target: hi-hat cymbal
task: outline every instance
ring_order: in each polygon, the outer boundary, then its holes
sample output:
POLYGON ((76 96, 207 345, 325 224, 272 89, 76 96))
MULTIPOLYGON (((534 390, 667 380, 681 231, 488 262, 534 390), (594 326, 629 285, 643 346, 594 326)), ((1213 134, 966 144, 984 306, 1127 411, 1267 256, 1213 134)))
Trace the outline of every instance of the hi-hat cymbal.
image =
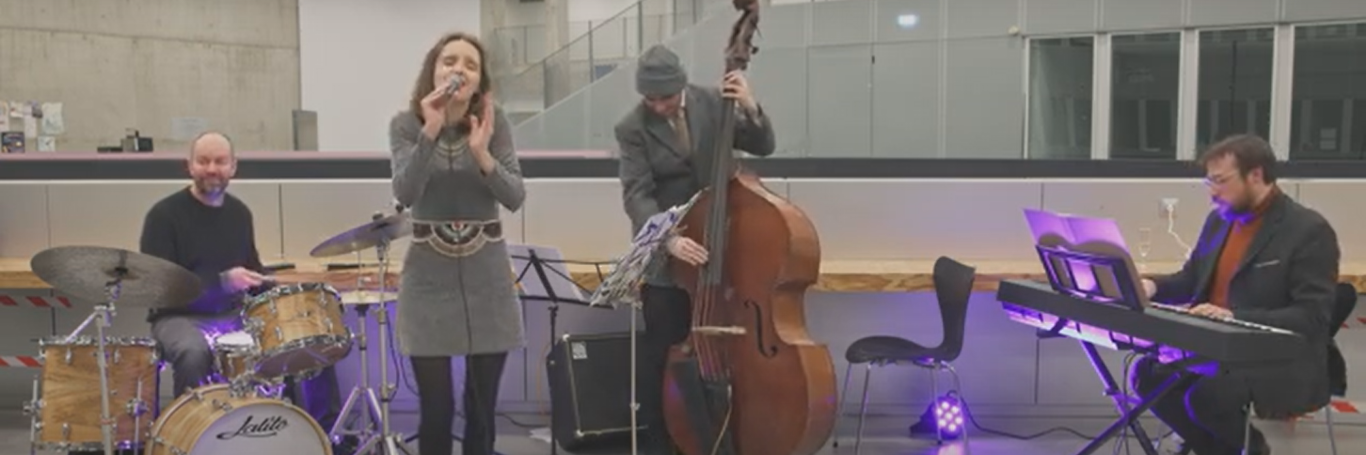
POLYGON ((31 268, 37 276, 58 291, 87 301, 107 302, 106 286, 118 278, 121 285, 117 301, 120 306, 128 306, 161 309, 184 307, 199 297, 203 284, 193 273, 171 262, 153 256, 115 248, 92 246, 65 246, 44 250, 31 259, 31 268))
POLYGON ((309 254, 313 257, 328 257, 351 253, 375 247, 381 243, 412 235, 412 226, 406 211, 376 220, 346 231, 331 238, 316 246, 309 254))

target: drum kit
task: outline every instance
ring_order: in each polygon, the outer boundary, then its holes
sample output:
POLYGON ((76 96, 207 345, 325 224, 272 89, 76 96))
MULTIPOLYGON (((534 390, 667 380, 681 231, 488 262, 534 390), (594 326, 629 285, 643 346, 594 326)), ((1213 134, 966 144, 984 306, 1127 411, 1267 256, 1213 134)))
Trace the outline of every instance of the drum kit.
MULTIPOLYGON (((329 433, 300 408, 281 397, 285 377, 308 378, 348 356, 353 346, 353 335, 342 319, 343 295, 327 283, 278 284, 273 289, 248 299, 240 312, 244 331, 209 335, 216 373, 207 384, 180 395, 165 410, 159 407, 159 373, 163 365, 156 342, 150 338, 106 336, 118 305, 154 309, 182 309, 200 296, 203 286, 193 273, 169 261, 121 249, 92 246, 55 247, 41 252, 30 261, 33 272, 60 293, 97 304, 89 316, 70 334, 38 339, 42 370, 33 385, 33 399, 23 407, 31 417, 30 450, 102 452, 113 455, 115 450, 143 452, 147 455, 223 455, 245 453, 333 454, 333 443, 350 434, 363 441, 357 453, 410 453, 389 427, 389 403, 396 387, 387 381, 387 310, 379 310, 382 394, 370 387, 366 355, 365 316, 369 306, 396 300, 385 296, 389 242, 412 232, 407 216, 402 213, 373 221, 324 241, 310 253, 315 257, 335 256, 374 248, 378 251, 381 289, 377 297, 344 302, 355 306, 360 319, 359 339, 363 379, 347 399, 336 424, 329 433), (357 431, 346 430, 343 425, 356 405, 366 406, 369 424, 357 431), (94 322, 96 336, 81 335, 94 322)), ((358 273, 358 289, 369 278, 358 273)))

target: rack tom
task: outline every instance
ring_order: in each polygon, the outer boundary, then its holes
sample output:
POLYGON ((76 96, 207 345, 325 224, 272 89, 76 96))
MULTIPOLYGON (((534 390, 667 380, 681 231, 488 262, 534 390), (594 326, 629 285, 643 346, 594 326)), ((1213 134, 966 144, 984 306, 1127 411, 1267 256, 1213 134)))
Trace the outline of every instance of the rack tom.
POLYGON ((263 378, 277 378, 283 376, 307 376, 336 363, 349 354, 353 342, 351 332, 342 319, 341 301, 337 290, 324 283, 304 283, 278 286, 249 300, 243 310, 244 325, 254 340, 259 351, 255 366, 257 376, 263 378))

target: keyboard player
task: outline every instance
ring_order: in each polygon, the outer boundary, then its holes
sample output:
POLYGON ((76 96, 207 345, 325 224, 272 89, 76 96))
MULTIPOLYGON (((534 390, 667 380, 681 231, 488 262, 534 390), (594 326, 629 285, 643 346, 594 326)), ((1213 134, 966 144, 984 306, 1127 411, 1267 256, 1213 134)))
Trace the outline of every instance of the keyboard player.
MULTIPOLYGON (((1204 376, 1184 391, 1174 390, 1153 406, 1152 411, 1183 438, 1188 448, 1198 455, 1239 454, 1244 444, 1246 418, 1245 407, 1250 401, 1259 415, 1301 414, 1317 410, 1329 402, 1327 355, 1330 319, 1339 267, 1340 253, 1335 231, 1321 214, 1294 201, 1276 186, 1276 158, 1269 144, 1257 136, 1236 135, 1212 145, 1199 160, 1206 170, 1206 182, 1215 207, 1208 216, 1192 255, 1179 272, 1143 281, 1143 286, 1152 301, 1174 304, 1193 304, 1188 311, 1199 316, 1236 319, 1299 332, 1309 343, 1300 360, 1263 369, 1226 371, 1217 376, 1204 376)), ((1164 366, 1145 358, 1135 366, 1132 379, 1136 390, 1145 395, 1171 374, 1164 366)), ((1248 454, 1270 454, 1270 448, 1261 432, 1252 427, 1248 454)))

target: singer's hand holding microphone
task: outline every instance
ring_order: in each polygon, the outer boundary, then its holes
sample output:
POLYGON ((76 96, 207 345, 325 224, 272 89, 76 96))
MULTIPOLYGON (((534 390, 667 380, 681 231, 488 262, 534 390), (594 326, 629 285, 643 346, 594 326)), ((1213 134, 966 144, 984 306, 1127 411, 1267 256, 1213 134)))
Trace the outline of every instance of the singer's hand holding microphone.
POLYGON ((430 138, 435 139, 441 128, 447 124, 447 110, 451 100, 462 88, 465 81, 462 75, 457 73, 445 83, 437 85, 434 90, 425 97, 421 103, 424 122, 424 133, 430 138))

